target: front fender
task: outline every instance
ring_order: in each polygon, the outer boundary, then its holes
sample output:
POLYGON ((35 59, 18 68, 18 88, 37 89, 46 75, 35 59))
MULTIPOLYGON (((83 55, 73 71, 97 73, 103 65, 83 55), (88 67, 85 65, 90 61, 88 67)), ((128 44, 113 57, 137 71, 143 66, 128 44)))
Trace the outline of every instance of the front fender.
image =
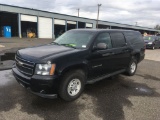
POLYGON ((78 69, 82 69, 85 73, 87 76, 88 72, 88 61, 84 60, 80 60, 76 61, 72 62, 74 61, 67 62, 67 64, 63 65, 59 68, 59 70, 58 74, 61 75, 62 75, 66 72, 70 71, 71 70, 78 69))

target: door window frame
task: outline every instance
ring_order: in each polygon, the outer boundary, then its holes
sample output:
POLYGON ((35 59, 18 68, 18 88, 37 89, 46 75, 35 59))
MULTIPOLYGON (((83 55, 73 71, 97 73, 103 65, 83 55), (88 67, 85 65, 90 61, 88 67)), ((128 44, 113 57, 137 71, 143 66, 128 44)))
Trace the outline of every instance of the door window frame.
POLYGON ((113 50, 115 48, 122 48, 127 46, 127 41, 125 36, 123 32, 119 32, 115 31, 117 32, 110 32, 110 34, 113 33, 120 33, 124 36, 125 44, 124 46, 120 47, 121 46, 117 47, 118 46, 114 47, 113 48, 114 42, 114 41, 111 36, 112 35, 110 35, 112 42, 112 46, 113 50))
POLYGON ((92 50, 95 46, 96 48, 96 42, 99 35, 104 33, 108 33, 109 36, 111 41, 112 48, 110 48, 102 50, 95 50, 97 51, 101 51, 113 49, 113 42, 110 35, 110 32, 106 31, 98 33, 93 43, 93 45, 92 50))

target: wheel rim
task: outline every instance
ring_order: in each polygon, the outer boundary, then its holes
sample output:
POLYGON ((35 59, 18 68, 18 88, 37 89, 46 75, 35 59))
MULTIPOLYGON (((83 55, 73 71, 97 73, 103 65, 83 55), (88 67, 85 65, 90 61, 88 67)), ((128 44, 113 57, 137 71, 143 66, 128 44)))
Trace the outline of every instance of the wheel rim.
POLYGON ((133 73, 134 73, 136 69, 136 63, 134 61, 131 65, 130 69, 132 74, 133 73))
POLYGON ((68 89, 67 87, 68 94, 71 96, 74 96, 78 94, 81 89, 81 83, 79 79, 73 79, 73 81, 72 79, 68 85, 68 89))

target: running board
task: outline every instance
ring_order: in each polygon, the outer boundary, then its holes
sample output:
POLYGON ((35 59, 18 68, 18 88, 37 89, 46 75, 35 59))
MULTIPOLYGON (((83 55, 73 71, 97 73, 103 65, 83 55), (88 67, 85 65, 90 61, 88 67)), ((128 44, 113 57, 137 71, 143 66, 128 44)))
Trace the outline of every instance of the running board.
POLYGON ((117 71, 113 73, 102 76, 91 80, 88 80, 86 84, 92 84, 99 81, 112 76, 122 73, 126 71, 127 70, 123 69, 118 71, 117 71))

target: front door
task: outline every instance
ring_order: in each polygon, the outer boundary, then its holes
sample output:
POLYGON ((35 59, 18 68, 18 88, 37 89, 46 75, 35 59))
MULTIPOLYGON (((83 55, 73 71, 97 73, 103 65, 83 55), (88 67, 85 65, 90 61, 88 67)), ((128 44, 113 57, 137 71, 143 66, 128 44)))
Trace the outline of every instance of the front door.
POLYGON ((113 71, 112 67, 113 68, 115 64, 114 65, 114 61, 116 61, 115 57, 114 56, 114 51, 112 49, 112 44, 111 39, 109 33, 106 32, 100 33, 97 37, 95 41, 94 46, 95 46, 99 43, 103 43, 107 44, 107 47, 109 48, 102 50, 94 50, 90 55, 88 60, 89 62, 89 71, 88 78, 91 79, 105 75, 113 72, 113 71))

